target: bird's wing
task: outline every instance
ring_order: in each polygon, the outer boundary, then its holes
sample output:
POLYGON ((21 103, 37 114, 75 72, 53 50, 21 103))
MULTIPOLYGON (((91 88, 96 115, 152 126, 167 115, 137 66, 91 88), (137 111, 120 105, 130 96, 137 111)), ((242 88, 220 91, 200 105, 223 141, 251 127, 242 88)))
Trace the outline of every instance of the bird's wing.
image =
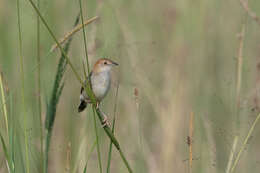
MULTIPOLYGON (((91 90, 92 89, 92 85, 90 81, 91 81, 92 72, 92 70, 87 78, 87 81, 85 81, 85 84, 88 84, 89 82, 90 86, 91 90)), ((84 90, 84 87, 81 87, 80 95, 81 94, 82 94, 84 90)))

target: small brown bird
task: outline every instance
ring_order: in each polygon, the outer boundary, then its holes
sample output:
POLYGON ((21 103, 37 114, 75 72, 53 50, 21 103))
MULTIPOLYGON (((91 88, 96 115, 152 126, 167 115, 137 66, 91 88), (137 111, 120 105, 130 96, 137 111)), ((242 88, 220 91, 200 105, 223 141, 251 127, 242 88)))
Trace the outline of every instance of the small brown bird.
MULTIPOLYGON (((107 94, 109 90, 111 82, 111 75, 110 73, 113 66, 118 65, 117 63, 109 59, 105 58, 100 58, 95 64, 92 71, 90 73, 88 77, 88 80, 90 80, 90 86, 97 100, 97 106, 99 106, 99 104, 107 94)), ((88 103, 92 104, 90 99, 86 94, 83 87, 82 86, 80 93, 80 104, 78 107, 78 112, 82 112, 87 106, 88 103)), ((104 113, 104 120, 103 124, 106 124, 107 122, 107 118, 104 113)))

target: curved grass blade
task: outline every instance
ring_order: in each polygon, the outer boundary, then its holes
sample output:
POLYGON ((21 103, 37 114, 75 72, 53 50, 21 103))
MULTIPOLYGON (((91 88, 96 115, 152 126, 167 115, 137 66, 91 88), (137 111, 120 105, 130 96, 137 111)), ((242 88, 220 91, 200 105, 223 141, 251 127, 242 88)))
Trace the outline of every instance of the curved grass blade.
MULTIPOLYGON (((48 171, 48 155, 49 149, 52 133, 52 131, 56 115, 56 111, 59 100, 64 86, 64 83, 61 84, 62 79, 66 69, 67 63, 67 61, 63 53, 60 58, 57 70, 53 87, 52 92, 51 98, 48 104, 47 109, 47 113, 45 123, 45 127, 47 131, 46 139, 45 144, 45 151, 44 168, 44 172, 47 173, 48 171)), ((69 49, 72 40, 72 36, 65 45, 64 51, 67 53, 69 49)), ((79 15, 78 15, 75 21, 74 26, 78 24, 79 20, 79 15)))
POLYGON ((13 172, 12 169, 13 165, 12 167, 12 161, 11 163, 10 157, 8 153, 8 151, 3 137, 1 133, 0 134, 0 135, 2 146, 4 153, 7 163, 7 165, 9 172, 13 172))
MULTIPOLYGON (((115 119, 117 106, 118 92, 119 88, 119 84, 118 82, 117 86, 115 98, 114 113, 112 125, 112 133, 114 134, 115 123, 115 119)), ((110 139, 110 143, 108 156, 107 171, 107 173, 111 172, 110 171, 111 160, 112 154, 112 142, 110 139)))
POLYGON ((97 142, 96 139, 92 146, 88 155, 88 157, 84 168, 83 173, 86 173, 87 169, 88 162, 90 158, 91 154, 92 154, 96 146, 97 142))
POLYGON ((25 82, 24 75, 24 66, 23 62, 22 47, 22 35, 21 28, 20 11, 20 0, 17 0, 16 3, 17 3, 17 7, 18 29, 19 48, 19 51, 20 67, 21 80, 22 84, 21 89, 22 107, 22 115, 26 116, 24 118, 23 116, 24 122, 24 133, 25 151, 26 165, 26 169, 27 173, 30 173, 30 166, 29 155, 28 140, 28 136, 26 128, 27 128, 27 123, 26 121, 27 117, 25 112, 26 108, 25 103, 24 86, 24 80, 25 82))
MULTIPOLYGON (((59 43, 57 39, 50 28, 47 23, 44 19, 40 12, 32 0, 28 0, 31 4, 35 11, 42 21, 44 25, 47 29, 50 34, 57 44, 62 54, 66 59, 74 74, 77 79, 85 90, 88 95, 89 95, 94 108, 99 118, 100 122, 104 121, 103 120, 103 116, 101 111, 97 108, 96 107, 96 100, 94 95, 89 85, 87 87, 82 80, 74 67, 71 62, 64 50, 59 43)), ((112 141, 119 153, 124 163, 128 170, 128 172, 132 173, 133 172, 128 162, 125 157, 124 153, 123 153, 117 140, 113 134, 111 130, 108 126, 104 126, 103 128, 108 136, 112 141)))

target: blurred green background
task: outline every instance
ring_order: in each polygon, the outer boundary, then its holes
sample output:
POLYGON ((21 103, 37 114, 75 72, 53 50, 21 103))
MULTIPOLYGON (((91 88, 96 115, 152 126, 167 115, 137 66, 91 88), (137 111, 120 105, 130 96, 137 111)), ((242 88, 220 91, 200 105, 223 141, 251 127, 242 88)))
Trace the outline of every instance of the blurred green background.
MULTIPOLYGON (((226 172, 235 136, 239 136, 237 146, 233 152, 236 156, 252 124, 259 112, 259 78, 260 72, 257 66, 260 61, 260 26, 245 13, 238 0, 218 0, 213 1, 201 0, 180 0, 168 1, 144 0, 120 1, 116 0, 98 1, 83 0, 84 20, 98 15, 100 19, 86 27, 88 51, 91 67, 98 58, 108 57, 121 64, 113 73, 113 82, 109 94, 102 103, 102 110, 107 113, 111 123, 115 103, 118 102, 116 117, 115 134, 134 172, 143 173, 152 173, 189 172, 189 149, 188 142, 190 113, 194 112, 193 159, 192 172, 199 173, 203 172, 218 173, 226 172), (245 30, 241 79, 240 104, 238 108, 236 95, 238 70, 239 33, 245 22, 245 30), (116 87, 119 81, 118 100, 115 99, 116 87)), ((3 74, 5 86, 8 90, 8 113, 14 117, 12 121, 15 125, 16 144, 17 156, 21 157, 16 167, 17 172, 25 172, 24 139, 24 118, 28 125, 26 129, 29 136, 29 156, 31 172, 40 172, 40 132, 37 93, 37 59, 36 14, 28 0, 20 0, 22 41, 22 54, 24 58, 25 78, 25 92, 26 118, 21 112, 21 81, 16 1, 0 0, 0 69, 3 74)), ((77 114, 80 86, 69 66, 64 76, 65 86, 58 106, 49 155, 49 172, 82 172, 95 137, 92 112, 90 108, 81 114, 77 114)), ((67 32, 72 30, 74 21, 79 12, 79 2, 68 0, 40 0, 41 12, 57 38, 62 38, 67 32)), ((60 54, 59 50, 49 53, 54 41, 41 23, 40 33, 41 73, 42 121, 43 125, 46 113, 46 103, 50 99, 52 87, 60 54)), ((260 138, 259 140, 260 124, 257 124, 234 172, 241 173, 247 172, 256 173, 260 171, 260 138)), ((68 54, 77 71, 84 78, 82 64, 85 60, 83 37, 81 31, 75 34, 68 54)), ((100 139, 103 171, 105 172, 109 145, 109 140, 98 121, 98 132, 100 139)), ((116 173, 128 172, 114 147, 112 155, 111 172, 116 173)), ((97 154, 95 149, 89 160, 87 172, 99 172, 97 154)), ((260 16, 260 1, 252 0, 248 4, 255 13, 260 16)), ((1 101, 0 131, 3 137, 7 138, 1 101)), ((2 147, 0 153, 0 172, 8 172, 2 147)))

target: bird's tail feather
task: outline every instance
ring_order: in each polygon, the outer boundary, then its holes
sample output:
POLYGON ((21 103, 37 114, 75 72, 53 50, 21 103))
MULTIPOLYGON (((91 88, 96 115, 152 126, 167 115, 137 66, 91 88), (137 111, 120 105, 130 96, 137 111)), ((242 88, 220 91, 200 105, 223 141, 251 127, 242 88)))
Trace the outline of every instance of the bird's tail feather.
POLYGON ((78 107, 78 112, 82 112, 87 106, 87 104, 83 99, 78 107))

